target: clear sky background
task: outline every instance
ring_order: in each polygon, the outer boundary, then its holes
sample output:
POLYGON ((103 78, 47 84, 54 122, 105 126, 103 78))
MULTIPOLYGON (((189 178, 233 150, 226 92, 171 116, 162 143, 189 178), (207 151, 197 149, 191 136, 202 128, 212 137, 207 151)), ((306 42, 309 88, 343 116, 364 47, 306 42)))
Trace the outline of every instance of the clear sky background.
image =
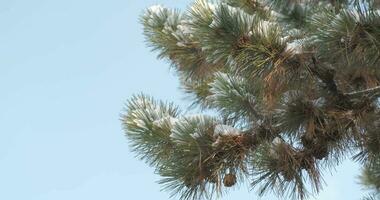
MULTIPOLYGON (((184 99, 185 95, 178 88, 178 82, 168 63, 156 59, 156 53, 151 53, 144 43, 141 26, 138 22, 139 16, 144 8, 157 3, 183 9, 191 1, 177 0, 146 1, 138 0, 0 0, 0 200, 127 200, 144 199, 165 200, 170 198, 167 192, 160 192, 160 187, 156 182, 160 177, 154 174, 154 170, 135 158, 130 149, 121 127, 119 119, 124 103, 132 94, 143 92, 160 99, 174 101, 185 108, 189 102, 184 99)), ((356 183, 357 169, 353 164, 346 162, 338 169, 334 177, 327 176, 325 190, 315 199, 322 200, 357 200, 363 192, 356 183)), ((243 186, 222 199, 257 199, 255 192, 248 193, 247 187, 243 186)), ((261 199, 273 199, 269 196, 261 199)))

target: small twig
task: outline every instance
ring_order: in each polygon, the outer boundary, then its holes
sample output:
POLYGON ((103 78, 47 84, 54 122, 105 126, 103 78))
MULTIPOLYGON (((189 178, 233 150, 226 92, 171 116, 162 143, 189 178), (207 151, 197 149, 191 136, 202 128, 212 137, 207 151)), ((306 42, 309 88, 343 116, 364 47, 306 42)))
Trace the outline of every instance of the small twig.
POLYGON ((379 96, 380 94, 380 86, 377 86, 375 87, 363 90, 351 92, 349 93, 348 93, 343 94, 349 97, 355 97, 364 95, 379 96))

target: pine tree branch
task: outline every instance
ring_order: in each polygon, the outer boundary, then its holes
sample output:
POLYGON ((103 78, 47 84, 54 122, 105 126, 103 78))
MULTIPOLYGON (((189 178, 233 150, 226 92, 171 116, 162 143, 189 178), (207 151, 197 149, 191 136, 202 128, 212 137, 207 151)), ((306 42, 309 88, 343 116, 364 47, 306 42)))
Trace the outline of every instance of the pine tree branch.
MULTIPOLYGON (((249 109, 251 114, 258 120, 263 120, 264 118, 264 116, 258 112, 252 103, 248 101, 245 101, 249 109)), ((231 82, 232 87, 236 90, 236 91, 241 92, 240 90, 234 82, 231 82)), ((242 95, 244 94, 239 94, 242 95)), ((229 79, 231 79, 230 77, 229 79)))
POLYGON ((317 60, 314 56, 312 57, 313 67, 310 68, 311 72, 319 78, 326 86, 329 91, 333 94, 338 96, 342 96, 342 92, 340 91, 339 91, 334 79, 335 73, 335 71, 331 69, 325 69, 319 66, 317 60))
POLYGON ((310 2, 286 0, 269 0, 274 3, 270 6, 266 2, 251 0, 224 0, 222 4, 207 0, 197 0, 187 14, 157 6, 150 7, 141 18, 144 28, 144 33, 150 46, 159 51, 159 58, 170 58, 186 89, 197 96, 196 104, 203 104, 205 109, 217 111, 218 117, 201 115, 187 116, 181 115, 178 107, 151 98, 145 95, 136 96, 126 103, 127 112, 122 117, 124 127, 133 149, 140 157, 156 168, 156 172, 163 177, 159 183, 183 200, 196 199, 211 199, 213 194, 220 195, 228 188, 245 179, 249 174, 253 179, 252 186, 258 185, 260 194, 272 189, 283 198, 287 194, 302 200, 307 197, 306 188, 311 188, 313 193, 319 193, 322 167, 337 164, 346 152, 361 150, 361 155, 378 154, 379 135, 377 131, 378 108, 372 104, 380 97, 380 86, 348 92, 344 89, 353 86, 374 83, 380 72, 375 69, 379 63, 379 26, 380 13, 354 6, 349 1, 331 0, 324 2, 310 2), (304 63, 308 64, 308 75, 304 70, 304 63), (272 107, 267 111, 268 99, 272 107))
POLYGON ((363 90, 346 93, 341 92, 338 88, 334 80, 335 72, 334 70, 324 69, 317 65, 317 61, 315 57, 312 57, 313 65, 312 69, 310 67, 311 72, 315 75, 325 84, 327 88, 330 92, 338 97, 338 98, 346 101, 350 99, 359 97, 367 95, 371 97, 371 99, 375 99, 379 97, 380 97, 380 86, 378 86, 371 88, 363 90))

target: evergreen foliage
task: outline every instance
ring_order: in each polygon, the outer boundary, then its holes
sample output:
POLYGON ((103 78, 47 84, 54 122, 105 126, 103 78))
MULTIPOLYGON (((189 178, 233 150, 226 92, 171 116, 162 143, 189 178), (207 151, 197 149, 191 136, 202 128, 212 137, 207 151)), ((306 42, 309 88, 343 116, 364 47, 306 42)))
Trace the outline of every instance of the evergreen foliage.
POLYGON ((332 169, 344 159, 351 159, 364 165, 361 179, 364 185, 375 190, 367 199, 378 199, 380 186, 380 20, 380 1, 364 0, 224 0, 218 1, 196 0, 186 12, 165 8, 159 5, 148 8, 141 18, 147 43, 158 53, 158 57, 169 60, 181 81, 183 90, 192 96, 193 104, 204 110, 211 110, 215 115, 183 115, 179 108, 170 103, 161 102, 143 94, 132 97, 126 104, 126 111, 122 116, 122 122, 133 149, 139 157, 155 168, 157 173, 162 176, 160 184, 174 196, 178 195, 182 199, 207 199, 224 194, 228 189, 246 181, 262 195, 270 191, 296 199, 303 199, 322 190, 323 172, 332 169))

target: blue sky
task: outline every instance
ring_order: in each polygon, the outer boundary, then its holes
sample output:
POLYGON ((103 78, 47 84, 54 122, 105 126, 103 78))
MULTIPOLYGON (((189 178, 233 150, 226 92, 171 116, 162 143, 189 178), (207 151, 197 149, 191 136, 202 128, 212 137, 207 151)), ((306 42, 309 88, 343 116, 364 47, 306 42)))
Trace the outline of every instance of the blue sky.
MULTIPOLYGON (((138 18, 144 8, 154 4, 162 4, 171 7, 184 8, 191 1, 169 0, 163 1, 113 0, 0 0, 0 173, 0 199, 9 200, 85 200, 105 200, 147 199, 164 200, 169 198, 168 192, 160 192, 160 187, 156 182, 159 178, 152 169, 133 157, 118 119, 124 103, 132 94, 143 92, 160 99, 174 101, 185 108, 188 102, 184 99, 185 95, 178 89, 178 81, 170 70, 168 63, 156 59, 156 54, 149 51, 145 44, 138 18)), ((357 167, 346 161, 342 167, 337 168, 338 173, 333 177, 327 175, 325 189, 316 199, 320 200, 334 199, 357 200, 362 192, 356 183, 357 167)), ((246 186, 221 199, 257 199, 254 192, 248 193, 246 186)), ((261 199, 273 199, 269 196, 261 199)))

